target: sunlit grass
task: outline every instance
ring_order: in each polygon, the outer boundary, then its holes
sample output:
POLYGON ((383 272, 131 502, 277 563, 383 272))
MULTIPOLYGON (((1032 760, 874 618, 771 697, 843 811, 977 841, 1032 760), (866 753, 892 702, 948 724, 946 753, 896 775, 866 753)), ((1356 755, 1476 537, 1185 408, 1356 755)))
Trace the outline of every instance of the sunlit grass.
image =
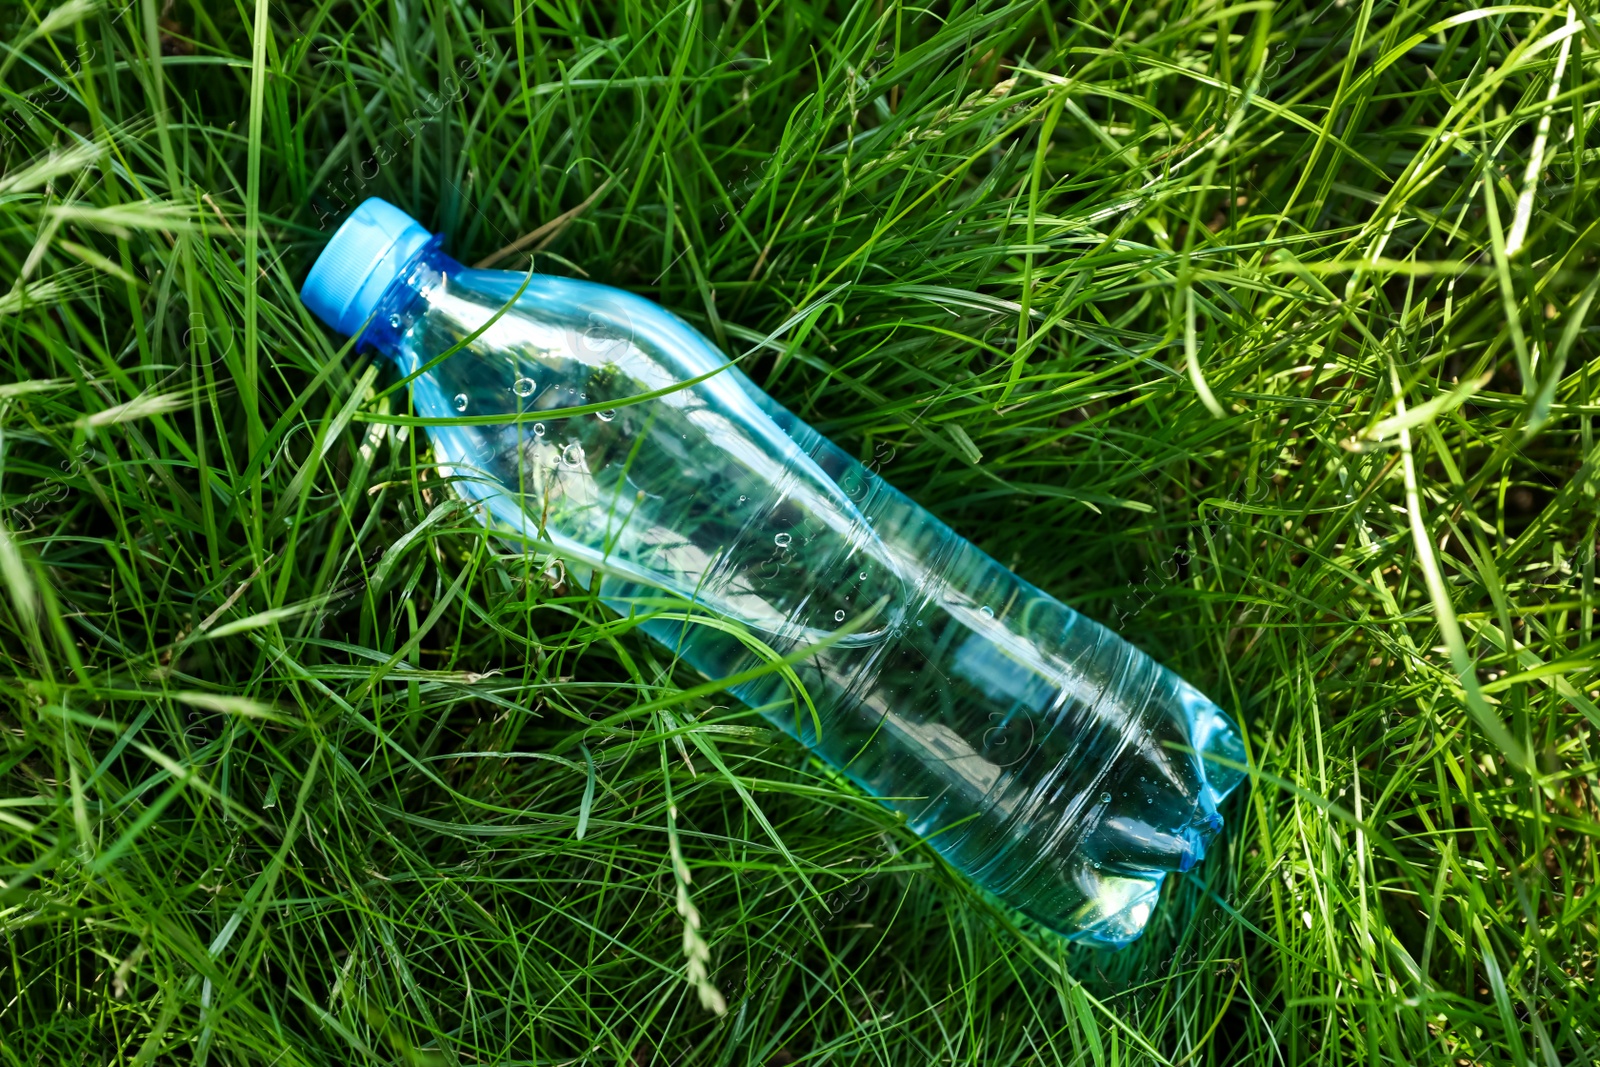
POLYGON ((0 5, 0 673, 0 1063, 296 1064, 1591 1063, 1600 1058, 1595 999, 1595 654, 1597 185, 1592 147, 1600 32, 1566 6, 954 5, 390 3, 0 5), (313 256, 351 205, 378 193, 445 233, 457 259, 591 277, 657 299, 737 357, 773 395, 1023 576, 1140 643, 1238 714, 1258 775, 1228 806, 1226 845, 1170 888, 1144 941, 1110 955, 1017 929, 887 814, 600 606, 544 559, 511 553, 448 503, 423 437, 380 419, 401 406, 381 368, 310 319, 295 293, 313 256), (709 976, 690 983, 684 927, 709 976))

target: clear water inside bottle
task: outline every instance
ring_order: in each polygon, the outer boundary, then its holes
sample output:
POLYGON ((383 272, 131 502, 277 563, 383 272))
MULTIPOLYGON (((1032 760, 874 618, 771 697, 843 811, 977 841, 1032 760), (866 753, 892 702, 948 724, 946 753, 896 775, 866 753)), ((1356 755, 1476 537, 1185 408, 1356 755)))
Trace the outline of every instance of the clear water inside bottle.
POLYGON ((657 305, 616 289, 564 278, 535 275, 509 310, 524 275, 464 268, 431 247, 390 288, 366 337, 410 375, 479 330, 479 336, 410 384, 416 414, 444 419, 495 416, 496 424, 428 426, 436 461, 494 525, 553 546, 574 573, 591 571, 601 598, 620 614, 647 617, 643 629, 712 679, 748 675, 729 690, 905 817, 949 862, 1003 902, 1067 937, 1109 945, 1125 944, 1145 929, 1166 873, 1189 870, 1222 825, 1216 806, 1240 781, 1244 752, 1232 720, 1200 692, 1120 638, 1016 576, 766 396, 695 331, 657 305), (763 665, 804 651, 792 669, 812 703, 796 699, 795 678, 763 665), (544 415, 579 406, 594 409, 579 415, 544 415))

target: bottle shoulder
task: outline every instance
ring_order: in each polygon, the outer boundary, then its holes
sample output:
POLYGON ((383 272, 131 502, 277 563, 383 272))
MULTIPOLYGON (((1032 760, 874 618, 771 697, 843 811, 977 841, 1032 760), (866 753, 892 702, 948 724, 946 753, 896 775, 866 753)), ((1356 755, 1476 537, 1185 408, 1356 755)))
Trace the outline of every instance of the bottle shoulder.
POLYGON ((464 287, 507 300, 522 292, 521 302, 533 301, 547 303, 552 311, 577 313, 584 315, 615 313, 620 310, 631 316, 643 316, 655 320, 665 320, 692 333, 704 343, 704 338, 679 316, 659 304, 625 289, 595 281, 537 272, 530 277, 522 272, 464 267, 457 267, 456 281, 464 287))

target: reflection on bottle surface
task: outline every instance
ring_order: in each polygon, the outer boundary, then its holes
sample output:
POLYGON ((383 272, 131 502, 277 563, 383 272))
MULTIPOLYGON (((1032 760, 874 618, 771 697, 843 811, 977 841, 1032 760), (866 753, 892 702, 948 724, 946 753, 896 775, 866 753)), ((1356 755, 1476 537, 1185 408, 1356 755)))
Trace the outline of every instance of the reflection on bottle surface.
POLYGON ((1243 749, 1230 718, 1195 689, 1114 634, 1017 577, 771 400, 696 332, 659 306, 616 289, 569 279, 464 268, 438 251, 436 240, 403 264, 363 335, 409 375, 478 335, 410 383, 417 414, 437 418, 504 416, 505 422, 428 427, 437 462, 496 525, 553 544, 576 575, 591 567, 602 599, 624 616, 671 610, 642 628, 712 679, 748 673, 774 658, 810 650, 794 667, 816 710, 797 700, 782 671, 759 672, 730 690, 908 819, 952 864, 1004 902, 1065 936, 1115 946, 1142 932, 1166 872, 1189 870, 1221 825, 1217 803, 1240 782, 1243 749), (575 406, 593 409, 581 415, 542 415, 575 406))

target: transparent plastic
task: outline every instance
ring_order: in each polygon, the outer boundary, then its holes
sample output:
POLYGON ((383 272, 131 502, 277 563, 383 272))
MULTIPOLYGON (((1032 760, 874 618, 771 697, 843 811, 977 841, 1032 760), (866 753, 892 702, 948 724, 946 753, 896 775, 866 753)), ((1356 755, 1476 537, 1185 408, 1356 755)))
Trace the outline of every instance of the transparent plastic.
POLYGON ((1016 576, 769 398, 691 327, 655 304, 610 287, 564 278, 465 268, 440 252, 437 238, 407 263, 384 294, 364 337, 410 375, 481 329, 479 336, 410 383, 416 414, 431 418, 497 417, 496 424, 428 426, 436 461, 495 526, 554 546, 571 572, 599 581, 599 597, 710 678, 737 678, 729 690, 907 819, 949 862, 998 899, 1065 937, 1109 945, 1128 943, 1147 925, 1165 875, 1193 867, 1222 823, 1217 803, 1239 783, 1243 750, 1231 719, 1193 687, 1114 634, 1016 576), (812 704, 797 698, 793 678, 768 663, 788 657, 812 704), (595 405, 591 414, 543 417, 543 412, 595 405))

